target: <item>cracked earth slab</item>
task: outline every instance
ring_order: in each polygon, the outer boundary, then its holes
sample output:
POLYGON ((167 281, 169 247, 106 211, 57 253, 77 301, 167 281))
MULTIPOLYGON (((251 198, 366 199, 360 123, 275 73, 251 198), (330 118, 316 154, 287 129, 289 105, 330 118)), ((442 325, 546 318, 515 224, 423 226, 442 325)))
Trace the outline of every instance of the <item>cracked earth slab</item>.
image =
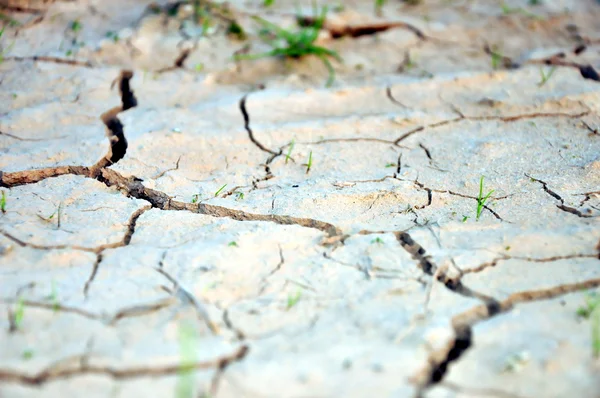
MULTIPOLYGON (((345 63, 335 64, 336 82, 330 90, 321 87, 326 71, 317 59, 231 62, 231 55, 245 45, 218 30, 196 40, 197 27, 163 12, 149 13, 146 2, 134 1, 126 7, 111 1, 28 3, 8 8, 21 26, 8 26, 5 35, 13 42, 0 65, 0 184, 6 196, 6 211, 0 215, 0 353, 0 396, 74 396, 84 388, 95 396, 172 396, 184 388, 218 397, 377 396, 476 397, 595 396, 598 390, 598 360, 593 356, 591 322, 575 315, 600 284, 600 165, 598 67, 598 5, 591 1, 548 3, 534 7, 521 0, 502 4, 429 2, 416 7, 389 2, 377 17, 371 1, 353 1, 330 13, 318 42, 341 53, 345 63), (485 193, 495 190, 476 217, 477 200, 481 175, 485 193), (502 51, 501 65, 493 69, 489 51, 502 51), (549 80, 540 85, 540 69, 547 71, 556 66, 549 80), (78 33, 68 28, 75 19, 84 27, 78 33)), ((291 3, 277 1, 273 9, 233 1, 236 16, 250 34, 250 52, 262 51, 252 14, 291 27, 297 11, 291 3)))

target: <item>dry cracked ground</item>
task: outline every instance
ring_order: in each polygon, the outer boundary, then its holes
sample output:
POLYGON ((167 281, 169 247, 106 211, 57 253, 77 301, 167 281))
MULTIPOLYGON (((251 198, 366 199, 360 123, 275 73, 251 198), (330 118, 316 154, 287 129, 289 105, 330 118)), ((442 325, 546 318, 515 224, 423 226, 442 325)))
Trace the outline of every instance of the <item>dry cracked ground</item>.
POLYGON ((312 5, 277 0, 267 9, 260 0, 233 1, 226 6, 201 2, 203 24, 194 23, 192 4, 140 1, 4 1, 0 73, 0 182, 3 198, 0 219, 0 397, 80 396, 101 397, 600 397, 599 312, 594 294, 600 285, 600 34, 600 4, 594 1, 424 1, 417 5, 389 0, 378 13, 368 0, 333 3, 316 43, 339 53, 344 62, 332 60, 336 80, 326 89, 327 69, 317 57, 234 61, 231 55, 267 51, 254 15, 294 30, 297 12, 311 24, 312 5), (246 40, 226 33, 233 18, 247 31, 246 40))

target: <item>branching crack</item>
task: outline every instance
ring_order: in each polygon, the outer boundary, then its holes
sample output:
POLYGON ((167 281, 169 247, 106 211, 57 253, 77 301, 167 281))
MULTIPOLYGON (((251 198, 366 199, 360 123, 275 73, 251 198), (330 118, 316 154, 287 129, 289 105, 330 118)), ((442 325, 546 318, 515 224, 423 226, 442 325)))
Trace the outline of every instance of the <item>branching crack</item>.
POLYGON ((559 117, 574 118, 579 118, 589 114, 591 110, 587 109, 578 113, 547 112, 549 113, 541 112, 537 112, 529 114, 516 115, 512 116, 466 116, 459 112, 459 117, 445 120, 430 124, 417 127, 405 133, 398 138, 394 142, 396 145, 413 135, 426 129, 431 129, 458 122, 465 120, 474 121, 485 121, 496 120, 504 122, 512 122, 525 119, 546 118, 555 118, 559 117))
POLYGON ((561 203, 555 206, 561 210, 575 215, 581 218, 588 218, 595 217, 591 214, 585 214, 579 210, 575 208, 565 205, 564 200, 560 195, 553 191, 549 188, 547 183, 539 179, 533 177, 525 173, 525 175, 532 180, 541 184, 545 192, 561 203))

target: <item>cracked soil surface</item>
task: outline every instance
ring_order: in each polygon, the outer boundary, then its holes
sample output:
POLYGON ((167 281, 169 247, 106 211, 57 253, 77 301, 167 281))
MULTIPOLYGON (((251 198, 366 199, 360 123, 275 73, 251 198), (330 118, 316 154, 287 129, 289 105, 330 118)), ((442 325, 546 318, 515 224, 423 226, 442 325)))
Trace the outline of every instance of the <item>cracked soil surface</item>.
POLYGON ((600 364, 594 356, 592 322, 576 315, 588 295, 600 287, 600 30, 600 4, 591 0, 524 1, 424 1, 416 6, 389 0, 377 16, 371 0, 350 0, 331 10, 317 42, 340 53, 344 63, 335 62, 336 80, 331 88, 322 87, 328 72, 317 58, 232 61, 232 53, 265 51, 253 15, 293 29, 295 13, 311 16, 311 5, 281 0, 266 10, 260 1, 230 1, 232 13, 249 35, 246 41, 227 36, 220 20, 203 37, 187 16, 189 8, 137 0, 27 1, 3 0, 0 4, 15 23, 7 24, 0 43, 0 189, 5 197, 0 226, 0 397, 240 397, 600 397, 600 364), (493 190, 477 218, 480 177, 484 176, 483 194, 493 190))

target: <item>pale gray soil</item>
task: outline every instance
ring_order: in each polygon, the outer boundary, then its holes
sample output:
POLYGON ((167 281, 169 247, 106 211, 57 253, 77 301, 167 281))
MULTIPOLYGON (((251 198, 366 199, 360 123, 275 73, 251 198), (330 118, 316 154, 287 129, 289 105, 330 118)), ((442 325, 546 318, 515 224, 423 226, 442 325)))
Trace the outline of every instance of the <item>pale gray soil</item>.
POLYGON ((147 10, 148 1, 100 0, 55 2, 3 0, 3 15, 16 19, 0 39, 0 185, 6 201, 0 223, 0 397, 468 397, 600 397, 600 361, 594 357, 593 321, 577 314, 600 284, 600 83, 589 73, 600 70, 600 5, 595 1, 448 1, 425 1, 416 7, 389 0, 378 17, 370 0, 343 1, 343 9, 334 7, 317 43, 340 53, 333 87, 324 88, 327 70, 317 57, 233 62, 232 55, 248 45, 250 54, 270 49, 259 39, 254 14, 293 30, 296 11, 311 15, 311 4, 279 0, 267 10, 260 0, 230 2, 233 14, 250 35, 246 41, 226 36, 222 22, 204 36, 181 8, 178 17, 147 10), (120 105, 119 89, 125 68, 134 71, 130 84, 138 105, 118 114, 129 146, 122 159, 112 159, 100 114, 120 105), (360 37, 332 38, 335 29, 404 21, 404 25, 360 37), (494 190, 477 220, 480 177, 484 176, 484 194, 494 190), (500 57, 484 52, 486 42, 500 57), (542 75, 553 73, 542 85, 542 75))

